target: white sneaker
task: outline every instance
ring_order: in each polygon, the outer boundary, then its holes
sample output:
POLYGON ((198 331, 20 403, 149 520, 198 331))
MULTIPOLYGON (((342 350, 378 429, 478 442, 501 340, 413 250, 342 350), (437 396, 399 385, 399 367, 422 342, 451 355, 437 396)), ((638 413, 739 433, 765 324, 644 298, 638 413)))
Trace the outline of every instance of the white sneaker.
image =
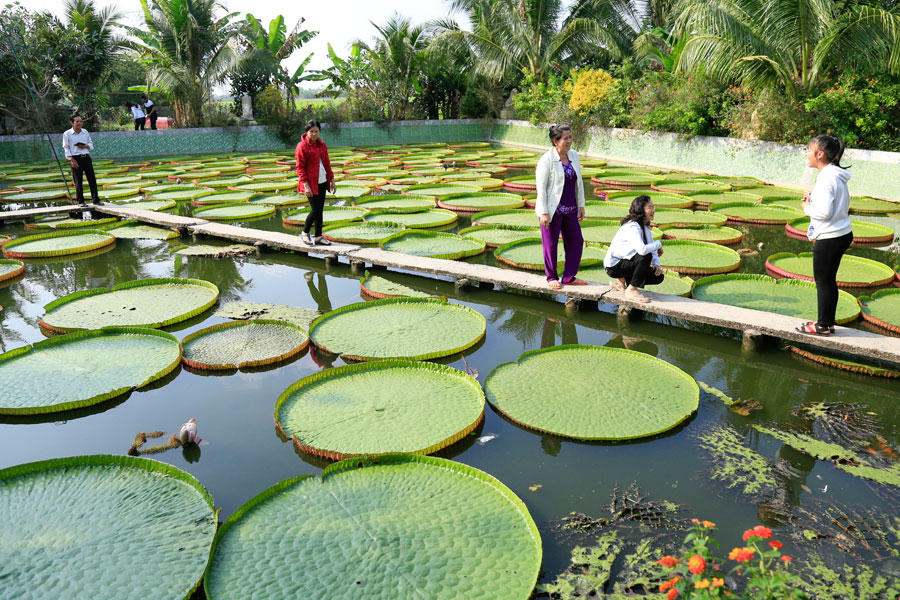
POLYGON ((300 238, 303 243, 307 245, 313 245, 313 242, 310 236, 307 232, 303 232, 300 234, 300 238))

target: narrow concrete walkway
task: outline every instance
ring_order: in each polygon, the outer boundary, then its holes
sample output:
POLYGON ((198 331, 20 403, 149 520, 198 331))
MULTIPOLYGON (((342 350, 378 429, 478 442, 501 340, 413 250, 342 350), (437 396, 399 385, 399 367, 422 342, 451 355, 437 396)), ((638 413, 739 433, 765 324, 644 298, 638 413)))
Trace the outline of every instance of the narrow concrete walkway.
MULTIPOLYGON (((795 331, 802 320, 777 314, 649 292, 650 303, 642 304, 633 301, 606 285, 568 286, 559 291, 551 290, 541 274, 450 260, 427 258, 347 244, 334 244, 330 246, 306 246, 296 235, 261 230, 115 205, 108 204, 90 208, 96 212, 182 230, 194 234, 206 235, 268 247, 331 257, 344 257, 352 263, 363 266, 368 264, 417 273, 528 291, 556 297, 561 296, 589 302, 603 302, 678 319, 741 331, 746 334, 765 336, 843 352, 865 359, 879 359, 900 365, 900 338, 861 330, 839 327, 835 335, 824 337, 805 335, 795 331)), ((22 213, 39 214, 29 211, 48 209, 31 209, 27 211, 12 211, 4 214, 19 217, 22 213)))

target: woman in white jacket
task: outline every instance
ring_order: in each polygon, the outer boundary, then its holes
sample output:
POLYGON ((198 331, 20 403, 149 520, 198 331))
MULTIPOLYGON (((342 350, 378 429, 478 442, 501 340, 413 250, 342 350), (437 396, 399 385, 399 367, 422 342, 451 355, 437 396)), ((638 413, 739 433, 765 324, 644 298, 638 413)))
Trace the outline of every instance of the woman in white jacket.
POLYGON ((813 190, 804 196, 802 203, 803 210, 810 220, 807 236, 814 243, 813 254, 813 268, 817 291, 818 309, 818 320, 806 322, 796 329, 800 332, 815 335, 829 335, 834 333, 836 307, 839 297, 836 277, 842 256, 851 245, 853 238, 849 216, 849 206, 850 198, 847 183, 851 173, 839 164, 845 148, 844 142, 838 138, 820 134, 807 144, 808 167, 818 168, 819 173, 813 190))
POLYGON ((621 226, 614 236, 604 258, 604 266, 608 275, 612 278, 611 287, 619 291, 624 291, 626 297, 637 302, 645 303, 651 301, 640 293, 644 285, 656 285, 662 282, 664 277, 659 258, 663 253, 661 242, 653 240, 650 225, 655 214, 655 208, 650 197, 646 195, 640 195, 633 200, 628 215, 622 219, 621 226))
POLYGON ((566 125, 554 125, 549 128, 549 138, 554 147, 540 158, 536 167, 537 196, 535 206, 541 230, 545 272, 549 287, 557 290, 561 288, 557 267, 557 250, 558 240, 562 234, 565 262, 562 285, 587 285, 586 281, 576 278, 582 254, 584 243, 579 222, 585 218, 585 195, 578 153, 571 149, 573 139, 570 127, 566 125))

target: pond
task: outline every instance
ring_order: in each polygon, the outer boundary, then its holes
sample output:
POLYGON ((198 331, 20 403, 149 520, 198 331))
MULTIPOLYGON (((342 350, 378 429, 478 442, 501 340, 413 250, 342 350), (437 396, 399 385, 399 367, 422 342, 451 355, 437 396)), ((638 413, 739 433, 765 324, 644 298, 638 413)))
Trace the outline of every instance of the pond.
MULTIPOLYGON (((801 409, 821 402, 853 404, 852 414, 870 414, 877 423, 866 444, 868 451, 889 454, 900 445, 900 396, 896 380, 856 375, 812 365, 779 348, 747 354, 731 332, 650 316, 640 321, 619 321, 613 308, 569 313, 559 301, 506 290, 456 290, 452 281, 378 270, 377 275, 476 310, 488 321, 484 341, 463 357, 456 355, 446 364, 473 373, 481 383, 498 364, 513 362, 526 351, 570 343, 629 349, 662 359, 734 399, 759 403, 746 415, 738 414, 710 392, 701 391, 699 411, 685 422, 666 433, 625 443, 579 442, 529 430, 510 421, 487 405, 483 424, 464 439, 435 454, 488 472, 509 487, 526 505, 541 533, 544 551, 539 582, 551 582, 568 567, 573 546, 593 544, 598 532, 581 533, 561 528, 572 513, 611 519, 611 499, 636 483, 642 498, 681 504, 677 519, 696 517, 716 522, 723 551, 739 545, 741 532, 760 523, 771 526, 786 545, 785 553, 802 558, 816 552, 834 563, 858 561, 889 577, 898 576, 897 488, 861 479, 794 449, 751 427, 760 424, 780 429, 812 431, 801 409), (745 494, 729 486, 735 479, 717 480, 722 458, 706 447, 709 433, 725 427, 734 432, 741 444, 765 457, 779 474, 777 487, 762 495, 745 494), (803 531, 829 510, 844 513, 851 529, 861 521, 893 530, 879 543, 804 538, 803 531)), ((272 417, 276 399, 292 382, 344 362, 311 349, 277 366, 223 373, 199 372, 180 367, 155 384, 88 409, 56 416, 0 418, 0 468, 51 458, 93 454, 125 455, 138 432, 176 432, 182 423, 195 418, 204 444, 150 456, 191 473, 209 490, 224 520, 245 502, 279 481, 305 474, 317 475, 331 462, 299 451, 280 437, 272 417)), ((344 264, 326 265, 321 259, 277 251, 226 259, 174 256, 170 249, 180 243, 224 244, 220 241, 183 239, 168 241, 118 239, 115 247, 85 259, 30 262, 25 279, 0 289, 0 352, 46 339, 38 324, 47 303, 70 293, 147 278, 172 277, 203 279, 219 287, 219 306, 235 301, 274 303, 327 311, 365 300, 360 295, 360 276, 344 264)), ((742 272, 764 273, 765 256, 778 251, 807 252, 809 245, 786 237, 782 227, 732 225, 744 233, 742 272)), ((628 539, 638 540, 653 533, 652 520, 620 514, 617 522, 628 539)), ((165 329, 179 338, 225 320, 212 312, 165 329)), ((296 232, 283 226, 281 208, 271 217, 244 224, 257 229, 296 232)), ((897 267, 897 258, 880 249, 853 248, 851 254, 875 258, 897 267)), ((0 235, 23 236, 22 224, 0 226, 0 235)), ((495 264, 489 253, 465 260, 495 264)), ((463 216, 450 232, 469 226, 469 217, 463 216)), ((180 203, 178 213, 190 214, 190 203, 180 203)), ((521 169, 503 177, 528 174, 521 169)))

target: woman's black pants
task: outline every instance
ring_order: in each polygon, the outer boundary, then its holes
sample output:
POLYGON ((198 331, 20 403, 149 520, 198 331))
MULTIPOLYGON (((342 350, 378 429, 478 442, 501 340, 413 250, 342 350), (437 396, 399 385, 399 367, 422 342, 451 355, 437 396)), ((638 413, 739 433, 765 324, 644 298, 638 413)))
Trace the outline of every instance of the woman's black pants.
POLYGON ((149 120, 150 128, 151 130, 155 130, 157 129, 157 125, 156 125, 158 117, 158 113, 152 113, 147 117, 149 120))
POLYGON ((145 128, 146 117, 143 117, 139 118, 135 118, 134 121, 134 129, 137 130, 144 130, 145 128))
POLYGON ((87 177, 88 182, 91 194, 91 198, 94 203, 100 200, 98 193, 96 180, 90 155, 85 154, 81 155, 73 155, 78 167, 71 167, 71 171, 76 193, 76 199, 78 203, 85 203, 83 191, 83 176, 87 177))
POLYGON ((606 271, 609 276, 616 279, 623 278, 626 280, 626 285, 634 286, 636 288, 642 288, 646 285, 656 285, 662 282, 664 278, 664 274, 656 275, 655 270, 652 264, 652 252, 645 255, 635 254, 631 259, 620 260, 616 265, 606 268, 606 271))
POLYGON ((322 234, 323 220, 323 210, 325 202, 326 184, 319 184, 319 193, 309 196, 310 212, 305 220, 303 232, 308 234, 313 226, 315 226, 315 236, 319 238, 322 234))
POLYGON ((815 240, 813 251, 813 271, 817 290, 818 310, 818 324, 820 329, 835 326, 835 317, 839 294, 836 279, 837 272, 843 255, 852 243, 853 237, 852 232, 836 238, 822 239, 815 240))

